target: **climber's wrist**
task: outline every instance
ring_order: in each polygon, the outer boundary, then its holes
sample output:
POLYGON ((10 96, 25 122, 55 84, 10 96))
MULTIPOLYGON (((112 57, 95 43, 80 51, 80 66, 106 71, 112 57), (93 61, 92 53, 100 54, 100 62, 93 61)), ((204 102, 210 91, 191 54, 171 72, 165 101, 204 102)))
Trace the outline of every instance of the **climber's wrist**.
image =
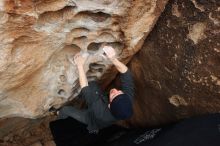
POLYGON ((114 64, 119 60, 115 57, 112 58, 110 58, 110 61, 114 64))
POLYGON ((77 67, 79 68, 83 68, 83 64, 78 64, 77 67))

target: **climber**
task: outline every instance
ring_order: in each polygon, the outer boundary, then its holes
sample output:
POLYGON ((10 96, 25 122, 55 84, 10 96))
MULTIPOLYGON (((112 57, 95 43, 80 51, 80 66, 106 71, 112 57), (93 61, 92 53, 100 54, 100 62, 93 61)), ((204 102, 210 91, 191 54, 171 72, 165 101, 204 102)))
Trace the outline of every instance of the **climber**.
POLYGON ((111 89, 108 96, 106 96, 95 81, 90 82, 88 83, 84 69, 84 65, 87 58, 79 53, 74 56, 74 61, 78 69, 80 86, 81 88, 80 97, 85 99, 88 106, 88 109, 78 109, 72 106, 65 106, 61 108, 58 115, 58 119, 64 119, 68 117, 71 117, 87 125, 88 132, 93 132, 97 133, 99 129, 112 125, 115 122, 119 120, 124 120, 129 118, 132 116, 133 112, 132 106, 133 100, 134 89, 132 75, 129 69, 121 62, 116 58, 116 51, 112 47, 108 46, 103 46, 104 56, 110 60, 115 66, 120 73, 121 85, 121 91, 115 88, 111 89))

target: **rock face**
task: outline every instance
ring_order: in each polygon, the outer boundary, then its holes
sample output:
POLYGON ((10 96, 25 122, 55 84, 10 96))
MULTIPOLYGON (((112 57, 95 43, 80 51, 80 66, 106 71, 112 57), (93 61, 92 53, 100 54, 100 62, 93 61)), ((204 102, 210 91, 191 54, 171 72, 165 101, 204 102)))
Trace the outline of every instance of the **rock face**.
MULTIPOLYGON (((122 61, 127 62, 141 47, 146 36, 150 31, 163 10, 167 0, 143 0, 139 1, 123 0, 105 0, 101 1, 95 0, 83 0, 79 1, 73 0, 2 0, 0 3, 0 85, 0 117, 15 117, 37 118, 45 115, 50 107, 54 106, 58 107, 67 101, 72 99, 79 93, 78 74, 75 65, 71 63, 72 58, 78 51, 90 53, 86 66, 87 74, 89 80, 99 79, 104 74, 108 74, 107 77, 105 84, 108 84, 114 77, 117 72, 108 70, 111 66, 108 61, 104 60, 101 56, 102 53, 101 46, 105 44, 115 47, 119 57, 122 61)), ((200 29, 205 29, 202 24, 200 29)))
POLYGON ((220 16, 220 1, 180 0, 171 0, 167 5, 165 10, 161 15, 154 28, 146 40, 142 48, 134 57, 130 62, 130 67, 134 75, 136 83, 136 91, 135 114, 130 122, 135 126, 140 125, 144 126, 159 125, 176 121, 183 118, 208 113, 213 113, 220 112, 220 16))
MULTIPOLYGON (((220 4, 218 0, 207 1, 201 0, 170 0, 151 33, 144 42, 142 49, 133 57, 129 64, 134 76, 136 87, 136 91, 134 107, 134 115, 131 120, 127 121, 129 125, 140 126, 146 126, 159 125, 176 121, 183 118, 200 114, 220 112, 220 41, 220 4)), ((73 84, 77 78, 77 74, 74 68, 70 63, 68 59, 63 63, 62 57, 75 54, 78 50, 82 49, 85 44, 73 43, 75 45, 65 45, 69 40, 69 36, 73 35, 80 36, 76 33, 72 34, 63 30, 67 24, 72 25, 69 13, 64 15, 60 14, 64 5, 76 5, 65 1, 40 1, 36 3, 33 11, 32 4, 25 0, 26 4, 24 8, 12 7, 15 2, 7 5, 7 7, 0 2, 1 17, 0 26, 1 36, 0 51, 10 52, 8 58, 6 53, 2 53, 0 58, 1 60, 1 92, 0 112, 1 116, 20 116, 35 117, 40 115, 49 108, 48 103, 52 105, 64 103, 67 96, 58 96, 58 89, 64 89, 64 85, 70 89, 75 85, 73 84), (9 39, 4 43, 4 38, 19 38, 18 34, 24 34, 29 37, 16 45, 15 41, 9 39), (30 59, 34 59, 35 66, 24 66, 30 59), (34 29, 37 23, 38 28, 45 26, 45 29, 39 32, 34 29), (38 21, 45 15, 44 23, 38 24, 38 21), (52 27, 52 24, 63 24, 63 27, 52 27), (4 63, 8 63, 7 70, 3 68, 4 63), (25 56, 29 56, 26 61, 17 59, 25 59, 25 56), (81 49, 70 49, 77 46, 81 49), (29 47, 29 45, 37 46, 35 48, 29 47), (2 46, 8 46, 9 50, 6 49, 2 46), (52 21, 55 15, 57 19, 52 21), (33 24, 29 24, 31 19, 33 24), (16 51, 11 53, 11 49, 16 51), (58 80, 63 82, 58 84, 58 80), (24 65, 17 66, 19 63, 24 65), (43 96, 43 94, 52 96, 43 96), (65 46, 70 48, 64 49, 65 46), (54 48, 50 48, 52 44, 54 48), (62 44, 61 39, 64 40, 62 44), (23 54, 19 53, 20 50, 23 54), (23 113, 19 110, 22 109, 23 113)), ((108 13, 110 18, 118 16, 117 21, 121 31, 124 33, 123 40, 119 42, 125 45, 120 56, 124 61, 128 61, 130 57, 142 44, 140 40, 135 43, 137 36, 144 40, 144 35, 147 35, 156 20, 154 17, 158 17, 163 8, 164 4, 162 1, 153 1, 146 3, 146 1, 132 2, 126 1, 129 6, 127 6, 126 14, 115 15, 119 9, 115 9, 108 13), (156 8, 152 7, 152 13, 148 13, 150 4, 156 4, 156 8), (132 40, 135 47, 128 48, 125 44, 132 44, 132 40)), ((19 141, 26 145, 33 143, 51 140, 51 138, 46 139, 45 136, 49 136, 48 120, 43 121, 39 119, 34 120, 17 118, 10 118, 5 120, 0 120, 0 145, 3 140, 6 144, 10 145, 14 142, 20 145, 19 141), (45 123, 32 131, 30 127, 34 128, 36 124, 42 123, 45 123)), ((97 13, 100 11, 107 13, 112 9, 110 2, 104 1, 105 3, 99 5, 94 1, 88 1, 87 6, 83 3, 77 4, 79 6, 73 6, 75 10, 89 8, 90 14, 97 13), (106 9, 100 8, 102 6, 106 9)), ((103 83, 106 84, 107 80, 114 77, 105 66, 104 70, 103 83)), ((81 33, 87 36, 88 32, 99 32, 90 27, 90 30, 82 29, 81 33)), ((90 51, 91 59, 99 56, 95 55, 90 51)), ((71 94, 65 88, 65 94, 71 94)), ((94 39, 101 39, 98 35, 94 39)), ((83 21, 84 26, 89 25, 83 21)), ((63 94, 63 90, 59 91, 63 94)))

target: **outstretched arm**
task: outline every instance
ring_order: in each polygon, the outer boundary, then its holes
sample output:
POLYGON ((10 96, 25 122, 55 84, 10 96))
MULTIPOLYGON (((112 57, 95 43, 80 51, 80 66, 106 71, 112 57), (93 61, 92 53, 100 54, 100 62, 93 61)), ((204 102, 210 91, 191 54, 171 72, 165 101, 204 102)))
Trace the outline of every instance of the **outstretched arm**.
POLYGON ((124 73, 127 72, 128 69, 126 65, 121 62, 116 58, 112 58, 114 59, 111 59, 111 61, 115 66, 120 73, 124 73))
POLYGON ((90 107, 96 98, 95 99, 94 92, 95 92, 97 91, 93 91, 94 87, 96 84, 91 83, 89 84, 87 79, 86 74, 84 67, 85 62, 88 56, 86 54, 82 54, 78 53, 79 54, 76 54, 74 58, 74 62, 76 63, 78 69, 79 75, 79 79, 81 90, 80 95, 81 93, 82 98, 85 99, 88 106, 89 107, 90 107), (92 87, 93 85, 93 89, 92 87))
POLYGON ((116 54, 115 50, 111 47, 109 46, 105 46, 103 49, 106 54, 106 55, 116 67, 119 72, 121 73, 120 76, 121 81, 122 91, 130 97, 131 101, 133 101, 134 91, 134 85, 132 75, 130 71, 126 65, 121 62, 116 58, 116 54))
POLYGON ((121 73, 125 73, 128 69, 126 65, 125 65, 116 58, 116 53, 114 49, 110 46, 105 46, 103 49, 103 50, 108 58, 109 58, 112 63, 116 66, 117 70, 121 73))
POLYGON ((79 75, 79 80, 81 89, 84 87, 88 86, 88 82, 84 68, 84 65, 87 58, 86 56, 82 56, 79 52, 78 54, 76 54, 74 58, 74 62, 76 63, 78 69, 79 75))

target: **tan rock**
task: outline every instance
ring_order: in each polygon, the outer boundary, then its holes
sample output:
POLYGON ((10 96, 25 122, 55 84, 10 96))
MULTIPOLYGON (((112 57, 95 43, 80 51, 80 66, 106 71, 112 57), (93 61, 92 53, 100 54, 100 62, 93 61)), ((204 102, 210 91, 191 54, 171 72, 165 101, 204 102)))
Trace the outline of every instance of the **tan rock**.
POLYGON ((100 79, 105 73, 109 79, 104 78, 103 80, 106 86, 113 78, 117 72, 108 70, 112 65, 100 56, 102 52, 101 47, 104 43, 112 46, 116 48, 119 58, 126 63, 141 47, 146 36, 151 30, 160 14, 163 10, 167 0, 144 0, 138 1, 116 0, 111 1, 107 0, 101 2, 97 0, 93 1, 87 0, 75 1, 77 0, 47 0, 43 1, 21 0, 12 0, 10 1, 0 1, 0 8, 0 73, 0 117, 11 117, 15 116, 31 118, 35 118, 43 116, 47 114, 48 109, 52 106, 58 107, 67 101, 77 96, 79 92, 78 75, 76 68, 70 61, 75 54, 80 51, 89 53, 89 57, 87 63, 87 73, 89 80, 100 79))
POLYGON ((46 146, 56 146, 55 142, 53 141, 48 141, 43 145, 46 146))
POLYGON ((196 44, 203 39, 206 38, 205 34, 204 34, 206 26, 206 24, 200 22, 195 24, 191 27, 190 27, 188 36, 190 40, 191 39, 194 43, 195 44, 196 44))
POLYGON ((32 146, 43 146, 40 142, 36 142, 36 143, 29 145, 32 146))

